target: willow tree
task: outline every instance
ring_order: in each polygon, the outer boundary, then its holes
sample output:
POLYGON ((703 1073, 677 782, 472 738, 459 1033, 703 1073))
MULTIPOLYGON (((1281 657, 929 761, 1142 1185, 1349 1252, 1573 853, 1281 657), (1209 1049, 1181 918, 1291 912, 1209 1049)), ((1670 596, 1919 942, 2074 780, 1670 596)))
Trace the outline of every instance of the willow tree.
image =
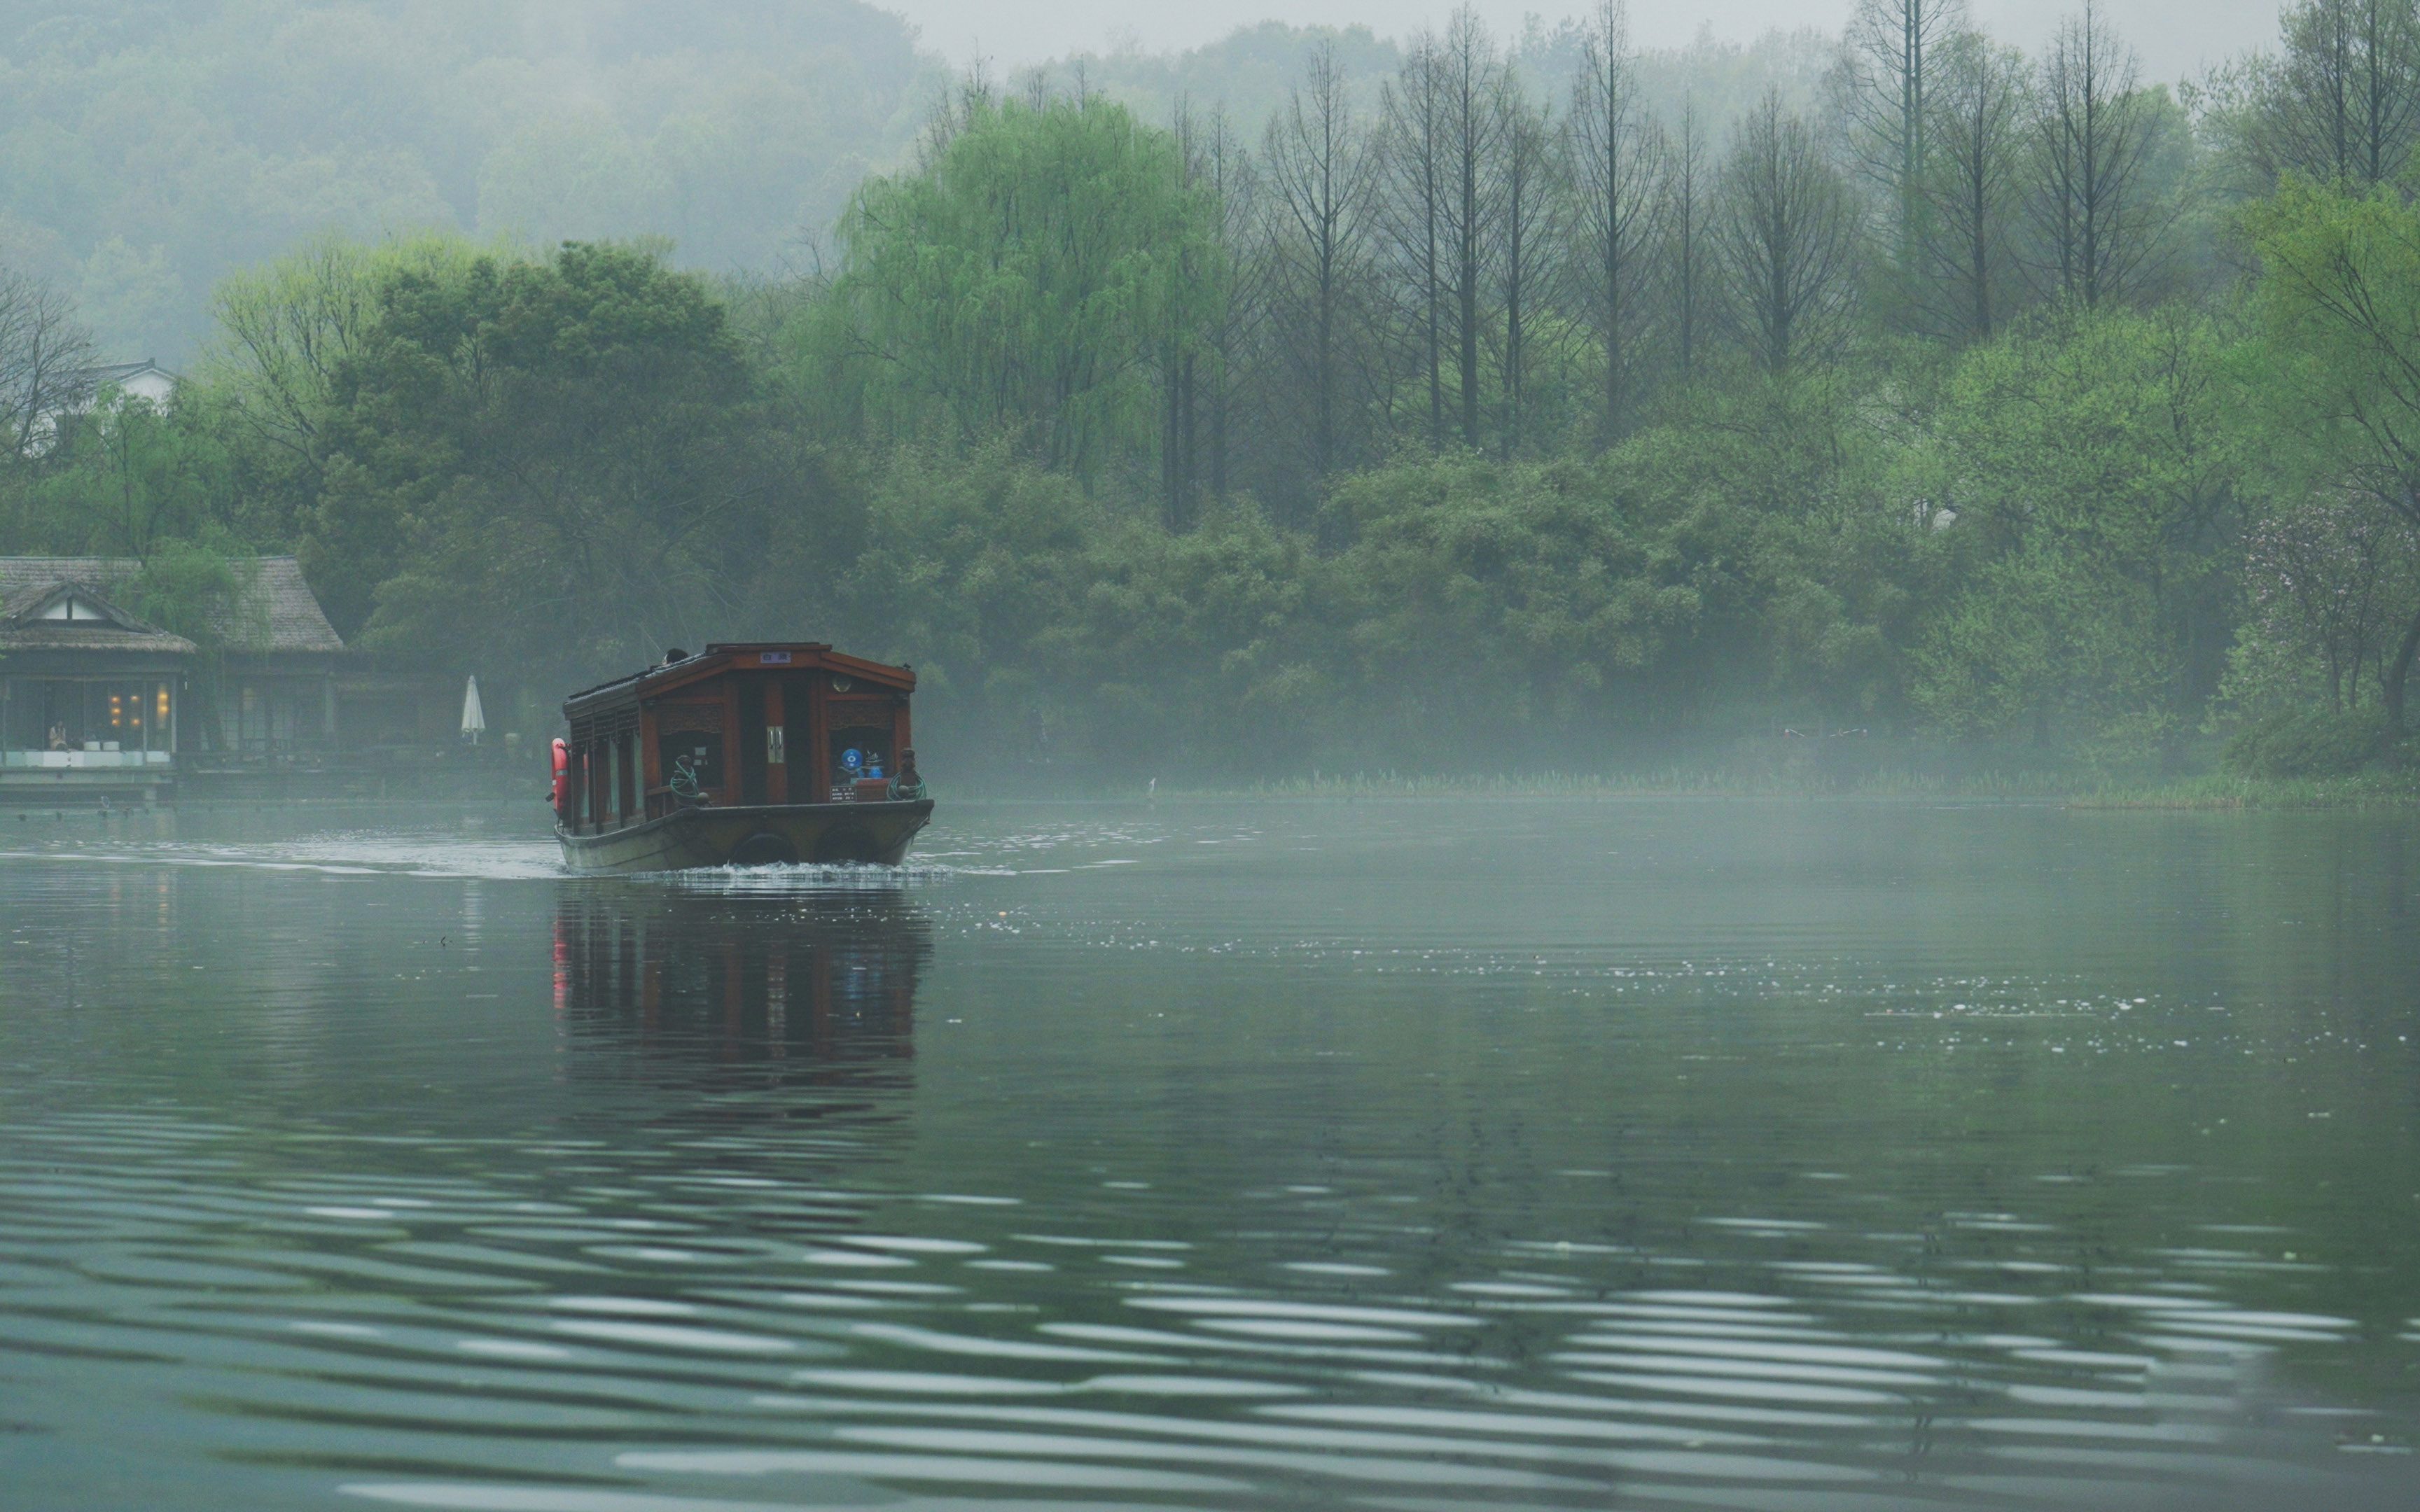
POLYGON ((1082 475, 1150 455, 1162 419, 1157 379, 1172 349, 1197 341, 1216 312, 1218 208, 1208 187, 1188 176, 1176 140, 1099 96, 1002 101, 973 94, 914 170, 865 181, 838 228, 842 257, 817 338, 873 433, 967 445, 1004 434, 1035 460, 1082 475))
MULTIPOLYGON (((2420 527, 2420 213, 2389 188, 2354 198, 2288 178, 2275 198, 2255 208, 2250 223, 2259 261, 2259 305, 2288 411, 2283 434, 2316 441, 2335 484, 2420 527)), ((2408 676, 2420 652, 2420 615, 2406 625, 2383 682, 2383 702, 2395 728, 2403 727, 2408 676)))

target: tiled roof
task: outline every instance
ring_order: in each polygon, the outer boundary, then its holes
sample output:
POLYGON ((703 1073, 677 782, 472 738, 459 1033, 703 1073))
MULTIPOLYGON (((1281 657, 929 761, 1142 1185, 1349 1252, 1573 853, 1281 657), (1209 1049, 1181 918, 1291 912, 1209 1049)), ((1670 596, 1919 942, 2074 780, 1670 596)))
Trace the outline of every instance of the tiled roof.
POLYGON ((192 654, 195 643, 124 610, 85 578, 30 580, 14 588, 0 588, 0 650, 95 651, 141 652, 173 655, 192 654), (51 602, 67 595, 85 601, 110 617, 107 621, 54 621, 35 617, 51 602))
MULTIPOLYGON (((303 579, 298 561, 289 555, 256 558, 249 590, 213 614, 209 629, 232 650, 279 652, 334 652, 346 649, 303 579)), ((136 558, 0 557, 0 622, 30 611, 55 588, 67 584, 82 585, 117 609, 116 596, 142 569, 136 558)), ((35 622, 0 630, 0 640, 21 649, 101 646, 102 641, 76 638, 134 633, 123 630, 50 628, 51 622, 35 622)), ((194 649, 192 642, 146 625, 150 634, 177 643, 175 648, 146 640, 141 649, 194 649)))
POLYGON ((0 625, 0 651, 93 651, 147 652, 177 655, 191 654, 197 649, 192 640, 159 629, 135 630, 81 623, 71 625, 37 621, 22 625, 0 625))

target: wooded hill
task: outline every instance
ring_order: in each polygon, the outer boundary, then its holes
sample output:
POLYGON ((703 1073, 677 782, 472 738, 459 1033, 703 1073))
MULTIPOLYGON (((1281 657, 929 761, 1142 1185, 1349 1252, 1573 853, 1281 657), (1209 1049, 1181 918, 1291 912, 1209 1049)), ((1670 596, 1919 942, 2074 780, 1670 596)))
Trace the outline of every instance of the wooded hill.
POLYGON ((223 276, 333 228, 362 237, 441 229, 542 248, 573 238, 670 238, 683 265, 719 270, 775 268, 806 232, 828 225, 867 168, 890 162, 911 135, 939 82, 937 61, 919 56, 905 23, 857 0, 0 0, 0 259, 73 294, 113 361, 154 357, 180 366, 209 335, 209 294, 223 276))

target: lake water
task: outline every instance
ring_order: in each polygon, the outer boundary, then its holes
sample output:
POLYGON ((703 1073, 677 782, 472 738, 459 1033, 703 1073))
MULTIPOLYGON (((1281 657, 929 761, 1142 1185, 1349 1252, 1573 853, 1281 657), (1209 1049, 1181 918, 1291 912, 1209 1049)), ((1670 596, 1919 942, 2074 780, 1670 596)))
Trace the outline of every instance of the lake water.
POLYGON ((531 813, 66 815, 0 817, 0 1505, 23 1509, 410 1506, 525 1512, 722 1512, 740 1507, 1474 1507, 2410 1506, 2420 1402, 2420 834, 2404 815, 2109 813, 2016 806, 1539 801, 944 808, 909 869, 567 881, 531 813))

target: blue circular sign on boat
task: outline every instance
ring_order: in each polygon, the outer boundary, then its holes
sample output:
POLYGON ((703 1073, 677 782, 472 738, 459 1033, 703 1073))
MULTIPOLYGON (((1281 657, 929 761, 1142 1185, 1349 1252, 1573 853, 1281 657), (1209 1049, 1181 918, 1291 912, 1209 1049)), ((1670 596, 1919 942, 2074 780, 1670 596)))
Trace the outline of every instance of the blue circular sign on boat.
POLYGON ((861 753, 856 748, 852 748, 845 750, 841 758, 843 766, 853 771, 859 769, 862 764, 861 753))

